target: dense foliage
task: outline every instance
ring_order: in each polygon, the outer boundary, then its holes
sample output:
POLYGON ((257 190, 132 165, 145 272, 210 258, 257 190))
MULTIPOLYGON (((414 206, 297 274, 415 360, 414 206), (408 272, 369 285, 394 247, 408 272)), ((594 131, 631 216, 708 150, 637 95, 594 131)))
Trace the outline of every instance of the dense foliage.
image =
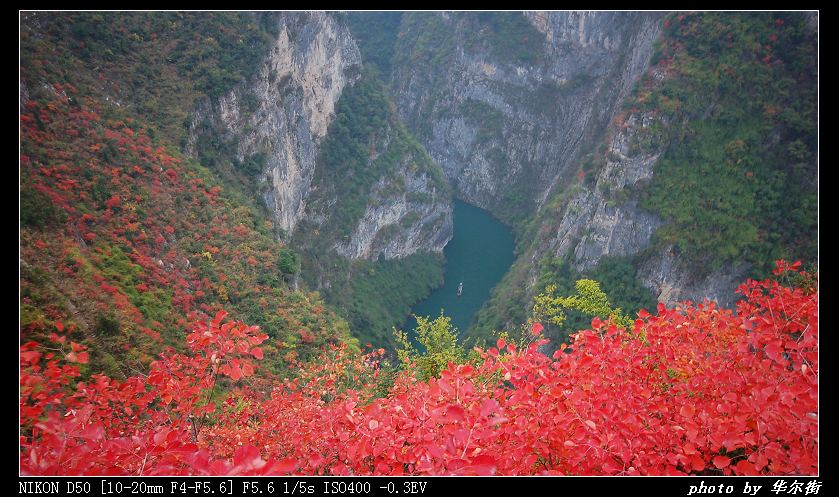
MULTIPOLYGON (((578 272, 565 258, 545 257, 540 261, 539 270, 534 287, 534 294, 544 293, 549 287, 553 287, 552 293, 559 295, 570 295, 575 292, 576 282, 581 279, 590 279, 598 282, 604 293, 609 296, 615 307, 623 310, 651 308, 655 306, 656 300, 649 289, 642 286, 636 277, 632 259, 627 257, 605 257, 590 271, 583 273, 578 272)), ((521 272, 514 266, 501 283, 493 290, 491 298, 487 305, 483 306, 475 318, 475 324, 470 330, 470 334, 480 337, 488 337, 499 327, 498 323, 522 323, 528 316, 527 309, 520 303, 528 298, 524 281, 519 280, 521 272)), ((572 308, 565 311, 565 316, 561 323, 546 321, 545 334, 557 343, 567 340, 570 334, 587 324, 591 316, 572 308)))
POLYGON ((105 371, 112 377, 124 377, 144 368, 165 345, 182 347, 182 330, 191 322, 224 307, 238 318, 260 326, 272 339, 265 348, 271 370, 286 371, 326 342, 349 339, 347 325, 325 309, 315 294, 294 291, 284 281, 296 267, 288 252, 273 238, 270 222, 235 200, 206 170, 156 142, 144 124, 118 112, 98 107, 89 97, 81 97, 73 85, 55 83, 52 95, 26 102, 21 115, 21 331, 23 340, 43 340, 59 323, 75 341, 91 347, 91 361, 84 373, 105 371))
POLYGON ((266 335, 241 323, 225 322, 221 312, 211 322, 198 322, 188 336, 189 354, 165 354, 152 364, 150 373, 120 381, 99 375, 77 383, 78 364, 87 361, 85 348, 67 338, 67 330, 57 325, 49 339, 50 351, 31 341, 21 345, 21 467, 24 474, 594 474, 625 475, 652 474, 816 474, 818 449, 818 297, 814 275, 794 272, 797 266, 778 262, 777 275, 792 274, 799 283, 795 288, 775 281, 748 281, 738 289, 745 296, 735 311, 718 309, 713 303, 687 304, 670 309, 660 304, 655 315, 641 309, 629 330, 598 318, 550 357, 540 353, 542 325, 534 322, 530 335, 515 343, 502 339, 470 363, 450 366, 424 382, 409 368, 397 375, 383 396, 379 360, 382 349, 362 356, 333 345, 324 350, 323 362, 303 372, 301 378, 272 385, 270 395, 254 377, 253 359, 260 359, 266 335), (241 386, 222 402, 211 402, 215 383, 222 377, 241 386))
POLYGON ((391 72, 394 49, 399 31, 403 13, 390 11, 370 12, 355 11, 347 13, 348 25, 354 37, 357 41, 365 64, 372 64, 387 80, 391 72))
POLYGON ((400 347, 397 351, 397 357, 402 364, 413 370, 420 381, 427 381, 431 378, 439 378, 442 371, 446 369, 450 364, 462 364, 466 358, 466 353, 462 345, 458 343, 458 335, 449 318, 442 314, 433 320, 429 317, 416 316, 417 325, 414 331, 415 346, 408 334, 402 331, 397 331, 396 334, 400 347))
MULTIPOLYGON (((393 327, 400 327, 410 313, 412 305, 426 296, 443 282, 443 263, 441 255, 428 253, 417 253, 398 259, 375 261, 358 260, 351 262, 344 258, 336 255, 322 257, 316 260, 320 266, 317 273, 332 284, 322 291, 323 296, 349 323, 352 331, 362 344, 371 343, 392 350, 395 345, 393 338, 393 327)), ((304 275, 316 274, 314 270, 305 269, 304 275)))
MULTIPOLYGON (((268 50, 278 25, 275 14, 247 12, 30 12, 21 14, 21 66, 27 82, 71 83, 85 95, 92 95, 113 102, 158 128, 162 136, 176 144, 186 137, 184 124, 197 98, 204 96, 218 96, 251 76, 268 50)), ((35 85, 29 91, 38 91, 35 85)))
POLYGON ((732 261, 750 263, 756 276, 768 274, 772 267, 765 262, 784 257, 815 261, 817 253, 817 36, 805 14, 768 13, 734 13, 672 14, 665 19, 665 34, 655 54, 656 70, 664 70, 668 77, 660 83, 648 78, 628 107, 654 111, 672 123, 650 146, 663 139, 670 142, 665 155, 655 166, 655 176, 641 194, 642 205, 670 221, 656 233, 660 243, 673 244, 701 271, 732 261))

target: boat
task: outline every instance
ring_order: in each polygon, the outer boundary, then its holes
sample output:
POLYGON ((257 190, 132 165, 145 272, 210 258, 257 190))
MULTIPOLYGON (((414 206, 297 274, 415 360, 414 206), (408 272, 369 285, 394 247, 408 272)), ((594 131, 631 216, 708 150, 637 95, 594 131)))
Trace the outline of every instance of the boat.
POLYGON ((462 295, 463 287, 463 282, 460 282, 457 291, 457 295, 460 296, 462 295))

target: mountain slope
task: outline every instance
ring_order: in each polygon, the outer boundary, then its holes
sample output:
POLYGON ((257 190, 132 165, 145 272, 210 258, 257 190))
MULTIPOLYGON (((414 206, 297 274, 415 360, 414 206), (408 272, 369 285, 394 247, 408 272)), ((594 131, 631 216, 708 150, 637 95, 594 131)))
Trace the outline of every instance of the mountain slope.
POLYGON ((288 371, 298 358, 309 356, 327 341, 349 341, 348 325, 325 309, 316 295, 292 291, 283 280, 279 259, 283 246, 272 238, 270 228, 259 213, 238 203, 207 170, 150 139, 145 124, 81 95, 71 83, 53 83, 52 92, 26 100, 22 116, 21 199, 21 341, 47 336, 54 328, 69 329, 74 340, 92 347, 91 371, 103 370, 118 377, 143 368, 163 347, 182 343, 182 330, 192 320, 223 308, 260 326, 272 338, 263 349, 273 371, 288 371))
MULTIPOLYGON (((21 101, 52 99, 67 82, 80 93, 72 101, 118 116, 115 120, 133 119, 155 146, 164 146, 168 154, 181 158, 175 147, 183 147, 188 171, 200 170, 203 180, 221 188, 232 210, 247 209, 261 235, 280 239, 252 255, 263 272, 253 292, 288 285, 296 289, 301 275, 352 322, 354 332, 366 342, 391 343, 391 326, 403 323, 411 306, 442 279, 442 248, 451 236, 451 195, 440 170, 401 122, 386 91, 372 72, 363 73, 356 43, 339 15, 300 12, 215 14, 133 13, 123 16, 107 13, 24 13, 21 101), (296 253, 283 246, 293 240, 296 253), (306 229, 295 233, 301 221, 306 229), (378 292, 387 287, 384 299, 378 292)), ((23 188, 24 216, 35 215, 45 202, 23 188)), ((73 147, 85 147, 72 132, 64 138, 73 147)), ((91 165, 69 174, 95 174, 91 165)), ((188 232, 204 224, 175 226, 188 232)), ((58 134, 46 148, 61 147, 58 134)), ((255 318, 248 321, 262 325, 267 319, 255 318)), ((117 156, 108 155, 105 160, 123 161, 117 156)))
MULTIPOLYGON (((816 37, 814 18, 803 14, 761 14, 671 14, 664 21, 664 31, 653 59, 654 63, 610 127, 600 145, 580 161, 577 180, 558 192, 534 219, 524 237, 522 255, 479 318, 481 334, 500 326, 512 316, 523 316, 531 295, 543 288, 543 281, 570 280, 549 268, 562 260, 583 274, 597 274, 599 262, 606 256, 622 258, 634 267, 638 280, 662 302, 709 298, 731 306, 737 282, 744 276, 764 277, 769 271, 766 261, 781 257, 817 262, 817 206, 816 115, 817 104, 816 37)), ((619 299, 621 292, 608 292, 619 299)))

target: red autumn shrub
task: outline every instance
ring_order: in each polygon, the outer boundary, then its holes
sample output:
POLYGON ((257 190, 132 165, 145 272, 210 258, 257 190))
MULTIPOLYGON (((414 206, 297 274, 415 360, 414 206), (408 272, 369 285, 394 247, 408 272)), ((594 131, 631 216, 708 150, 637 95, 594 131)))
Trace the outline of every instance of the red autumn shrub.
MULTIPOLYGON (((719 309, 712 303, 659 306, 656 316, 642 310, 630 331, 596 319, 551 357, 540 352, 541 340, 522 350, 501 340, 474 364, 452 365, 436 379, 421 383, 408 371, 400 372, 384 397, 373 395, 381 382, 378 360, 383 351, 361 356, 337 345, 327 348, 321 361, 263 395, 256 384, 233 390, 221 407, 210 402, 220 376, 235 384, 254 377, 252 358, 261 359, 259 344, 268 338, 255 328, 223 320, 223 312, 209 323, 198 323, 186 340, 192 354, 168 354, 152 365, 150 374, 117 381, 98 375, 77 384, 80 347, 56 353, 30 341, 21 346, 21 470, 27 474, 705 474, 817 474, 818 443, 818 292, 767 281, 749 281, 738 289, 745 296, 735 311, 719 309)), ((814 283, 813 275, 795 273, 797 266, 779 262, 777 271, 814 283)))

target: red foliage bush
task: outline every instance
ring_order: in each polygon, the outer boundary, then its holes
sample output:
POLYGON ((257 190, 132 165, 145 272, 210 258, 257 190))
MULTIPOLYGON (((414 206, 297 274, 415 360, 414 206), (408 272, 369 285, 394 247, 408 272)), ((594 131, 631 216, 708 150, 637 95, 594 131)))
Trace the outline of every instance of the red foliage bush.
MULTIPOLYGON (((268 338, 252 326, 223 321, 224 312, 208 323, 199 323, 186 339, 192 355, 169 354, 152 364, 150 374, 117 381, 98 375, 77 384, 79 345, 64 356, 30 341, 21 346, 21 470, 26 474, 622 474, 817 474, 818 443, 818 293, 767 281, 749 281, 738 289, 745 296, 735 311, 719 309, 712 303, 659 306, 656 316, 642 310, 630 331, 595 318, 590 329, 577 333, 571 346, 562 345, 552 358, 538 351, 544 339, 521 350, 501 340, 474 364, 448 366, 439 379, 419 383, 408 371, 399 374, 386 396, 375 398, 380 350, 362 357, 336 345, 325 350, 323 360, 296 379, 274 387, 267 399, 254 388, 236 389, 219 408, 209 401, 219 376, 239 382, 253 373, 252 357, 262 358, 258 345, 268 338)), ((777 274, 793 271, 798 267, 779 262, 777 274)), ((54 335, 56 346, 63 347, 62 337, 54 335)), ((794 277, 815 279, 802 272, 794 277)))

